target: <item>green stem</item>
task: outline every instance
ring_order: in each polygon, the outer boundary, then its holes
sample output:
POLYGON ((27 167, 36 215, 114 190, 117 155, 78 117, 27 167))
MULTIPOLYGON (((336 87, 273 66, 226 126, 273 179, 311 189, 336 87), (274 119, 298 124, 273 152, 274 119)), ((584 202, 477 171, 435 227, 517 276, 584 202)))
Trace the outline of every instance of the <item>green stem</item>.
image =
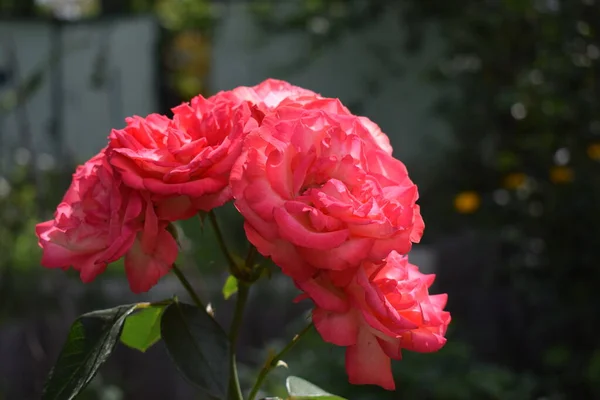
POLYGON ((198 308, 206 309, 203 303, 198 296, 190 283, 176 264, 174 263, 172 267, 173 271, 184 287, 198 308))
MULTIPOLYGON (((236 353, 237 343, 243 320, 244 310, 248 297, 250 286, 251 284, 239 278, 238 275, 242 266, 237 264, 228 248, 214 212, 210 211, 208 216, 211 223, 219 246, 229 265, 231 273, 238 279, 238 290, 236 298, 236 305, 234 314, 230 329, 230 352, 229 357, 230 369, 229 392, 229 400, 244 400, 239 381, 236 362, 236 353)), ((252 269, 252 264, 256 254, 256 248, 251 246, 245 261, 245 269, 251 271, 252 269)))
POLYGON ((261 370, 247 400, 254 400, 264 381, 269 373, 276 367, 278 363, 287 352, 290 351, 303 335, 304 335, 313 327, 312 321, 300 332, 278 353, 273 357, 268 360, 261 370))
POLYGON ((244 310, 248 297, 250 286, 246 283, 238 280, 238 289, 235 310, 230 329, 230 371, 229 394, 229 398, 232 400, 244 400, 239 382, 236 363, 236 352, 237 344, 243 320, 244 310))
POLYGON ((230 361, 230 377, 228 393, 228 400, 243 400, 243 396, 239 380, 236 364, 236 359, 235 354, 232 354, 230 361))
POLYGON ((245 261, 245 266, 247 270, 252 270, 254 266, 253 267, 254 260, 258 252, 255 246, 251 244, 250 243, 250 248, 247 254, 245 261))
POLYGON ((208 214, 211 223, 219 246, 233 272, 237 267, 237 266, 226 244, 224 237, 220 228, 217 220, 216 215, 212 210, 208 214))
POLYGON ((235 350, 240 332, 240 330, 243 320, 243 316, 245 305, 247 301, 250 287, 249 285, 243 282, 238 282, 238 288, 236 305, 233 319, 231 324, 230 333, 230 339, 232 347, 235 350))

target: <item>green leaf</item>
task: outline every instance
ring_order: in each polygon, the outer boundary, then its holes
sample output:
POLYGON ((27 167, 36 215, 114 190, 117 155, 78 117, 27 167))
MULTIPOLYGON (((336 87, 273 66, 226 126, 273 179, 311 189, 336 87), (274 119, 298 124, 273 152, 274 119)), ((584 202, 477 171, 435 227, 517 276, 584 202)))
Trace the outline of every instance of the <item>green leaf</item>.
POLYGON ((226 399, 229 377, 229 363, 228 359, 229 343, 227 335, 214 319, 203 309, 187 304, 177 302, 168 306, 162 317, 161 324, 161 332, 162 338, 172 359, 184 377, 208 394, 219 399, 226 399))
POLYGON ((97 372, 102 363, 108 359, 120 336, 126 317, 136 309, 137 305, 125 305, 110 309, 97 311, 81 315, 72 325, 67 340, 61 351, 57 361, 50 374, 42 396, 42 400, 70 400, 75 398, 89 383, 97 372))
POLYGON ((293 376, 289 376, 286 381, 286 385, 290 399, 288 400, 312 400, 316 399, 323 400, 347 400, 343 398, 327 392, 315 385, 301 378, 293 376))
POLYGON ((238 284, 237 280, 233 275, 229 275, 223 287, 222 292, 226 301, 228 299, 238 291, 238 284))
POLYGON ((158 306, 152 306, 142 309, 138 312, 126 318, 123 330, 120 339, 123 344, 134 349, 144 352, 161 339, 160 324, 161 317, 167 305, 160 305, 158 306))

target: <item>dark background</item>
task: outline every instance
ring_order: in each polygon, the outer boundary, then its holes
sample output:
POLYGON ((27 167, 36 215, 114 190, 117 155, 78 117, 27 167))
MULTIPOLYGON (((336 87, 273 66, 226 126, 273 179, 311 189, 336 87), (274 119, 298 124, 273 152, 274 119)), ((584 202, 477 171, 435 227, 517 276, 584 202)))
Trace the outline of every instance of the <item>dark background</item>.
MULTIPOLYGON (((73 26, 154 16, 160 32, 155 48, 157 112, 168 114, 170 108, 200 92, 208 95, 224 88, 224 82, 252 85, 269 76, 288 80, 332 97, 339 97, 356 113, 372 117, 391 136, 395 156, 405 161, 421 191, 420 203, 427 227, 422 244, 414 249, 435 259, 429 267, 439 275, 432 291, 449 293, 448 309, 453 315, 446 346, 437 354, 406 354, 403 361, 394 363, 398 390, 392 394, 374 387, 350 387, 344 374, 342 349, 322 343, 316 334, 307 337, 286 359, 290 370, 277 369, 266 386, 270 394, 282 394, 284 377, 291 372, 350 399, 600 399, 600 311, 598 307, 600 231, 600 3, 595 0, 401 0, 393 1, 317 0, 274 1, 128 0, 71 1, 85 6, 67 21, 59 8, 70 1, 56 1, 54 7, 28 0, 0 0, 1 25, 14 22, 50 24, 58 31, 73 26), (249 59, 264 67, 250 78, 235 74, 240 55, 220 44, 225 19, 240 8, 260 34, 258 41, 266 48, 291 35, 303 44, 286 50, 292 57, 282 56, 277 50, 250 52, 249 59), (427 113, 409 121, 411 104, 425 99, 427 113), (346 45, 349 58, 326 57, 346 45), (317 63, 327 73, 302 74, 317 63), (410 62, 427 53, 421 65, 410 62), (439 121, 440 129, 431 128, 431 121, 439 121)), ((19 147, 0 154, 0 219, 0 400, 36 399, 72 321, 82 312, 127 302, 168 297, 181 291, 174 279, 166 278, 148 295, 133 297, 118 265, 90 285, 82 285, 75 274, 43 269, 33 230, 35 223, 50 218, 68 183, 79 156, 65 151, 60 118, 61 90, 49 104, 55 117, 45 132, 29 132, 36 115, 22 111, 41 85, 69 79, 45 70, 24 75, 14 61, 0 66, 0 148, 8 149, 7 137, 19 138, 19 147), (47 151, 59 161, 41 169, 34 141, 35 134, 46 135, 53 148, 47 151), (8 132, 2 122, 10 116, 18 119, 16 131, 8 132)), ((82 398, 103 400, 134 399, 185 399, 201 397, 175 372, 160 343, 143 355, 121 346, 82 398)), ((296 291, 284 276, 276 276, 253 291, 242 338, 241 375, 246 387, 254 378, 269 348, 279 348, 301 327, 310 304, 292 304, 296 291)), ((228 321, 231 307, 219 295, 226 275, 210 231, 193 220, 180 224, 185 246, 182 265, 207 301, 212 301, 219 319, 228 321)), ((238 218, 231 207, 218 211, 232 245, 243 245, 238 218)), ((229 43, 247 39, 242 30, 229 43)), ((61 60, 60 46, 51 59, 61 60)), ((138 111, 122 108, 126 116, 138 111)))

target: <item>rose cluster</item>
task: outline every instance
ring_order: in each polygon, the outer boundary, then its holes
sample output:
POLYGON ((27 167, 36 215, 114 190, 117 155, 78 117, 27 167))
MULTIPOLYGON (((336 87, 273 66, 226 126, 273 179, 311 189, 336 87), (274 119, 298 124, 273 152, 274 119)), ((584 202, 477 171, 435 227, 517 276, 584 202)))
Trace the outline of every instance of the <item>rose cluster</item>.
POLYGON ((55 218, 36 226, 45 267, 76 268, 84 282, 90 282, 110 264, 124 256, 125 270, 133 293, 146 292, 170 271, 178 252, 177 242, 169 231, 169 223, 233 202, 243 217, 246 236, 261 254, 270 258, 293 280, 303 295, 314 302, 313 322, 324 340, 346 348, 346 368, 352 384, 375 384, 394 390, 390 359, 401 359, 401 349, 423 352, 433 352, 443 347, 450 314, 443 310, 447 295, 430 295, 428 291, 435 275, 423 275, 405 256, 422 237, 424 225, 417 202, 418 192, 402 163, 393 157, 389 139, 372 120, 352 114, 341 102, 272 78, 254 87, 241 87, 206 98, 199 96, 173 109, 172 119, 158 114, 128 118, 125 128, 111 131, 106 148, 75 171, 72 183, 55 214, 55 218))

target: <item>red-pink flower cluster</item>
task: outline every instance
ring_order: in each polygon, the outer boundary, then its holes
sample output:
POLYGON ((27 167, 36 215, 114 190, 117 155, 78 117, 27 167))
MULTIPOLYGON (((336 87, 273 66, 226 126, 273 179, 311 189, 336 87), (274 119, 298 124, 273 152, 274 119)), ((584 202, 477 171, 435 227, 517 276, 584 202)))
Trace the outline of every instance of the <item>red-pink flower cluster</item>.
POLYGON ((424 227, 417 201, 418 191, 401 162, 393 158, 389 139, 373 121, 353 114, 340 102, 278 80, 270 79, 254 87, 241 87, 206 98, 199 96, 173 109, 172 119, 158 114, 128 118, 126 128, 111 131, 107 148, 78 169, 54 219, 37 225, 37 233, 44 252, 42 263, 45 267, 76 268, 84 282, 90 282, 111 263, 125 256, 125 268, 132 292, 146 292, 168 273, 178 254, 177 243, 168 230, 169 223, 221 206, 231 199, 244 218, 247 237, 260 253, 271 258, 314 303, 313 320, 319 333, 328 342, 347 347, 346 366, 352 384, 375 384, 393 390, 390 359, 399 359, 402 348, 423 353, 441 349, 450 315, 443 310, 447 296, 427 293, 435 276, 421 274, 416 266, 409 264, 406 255, 421 238, 424 227))

